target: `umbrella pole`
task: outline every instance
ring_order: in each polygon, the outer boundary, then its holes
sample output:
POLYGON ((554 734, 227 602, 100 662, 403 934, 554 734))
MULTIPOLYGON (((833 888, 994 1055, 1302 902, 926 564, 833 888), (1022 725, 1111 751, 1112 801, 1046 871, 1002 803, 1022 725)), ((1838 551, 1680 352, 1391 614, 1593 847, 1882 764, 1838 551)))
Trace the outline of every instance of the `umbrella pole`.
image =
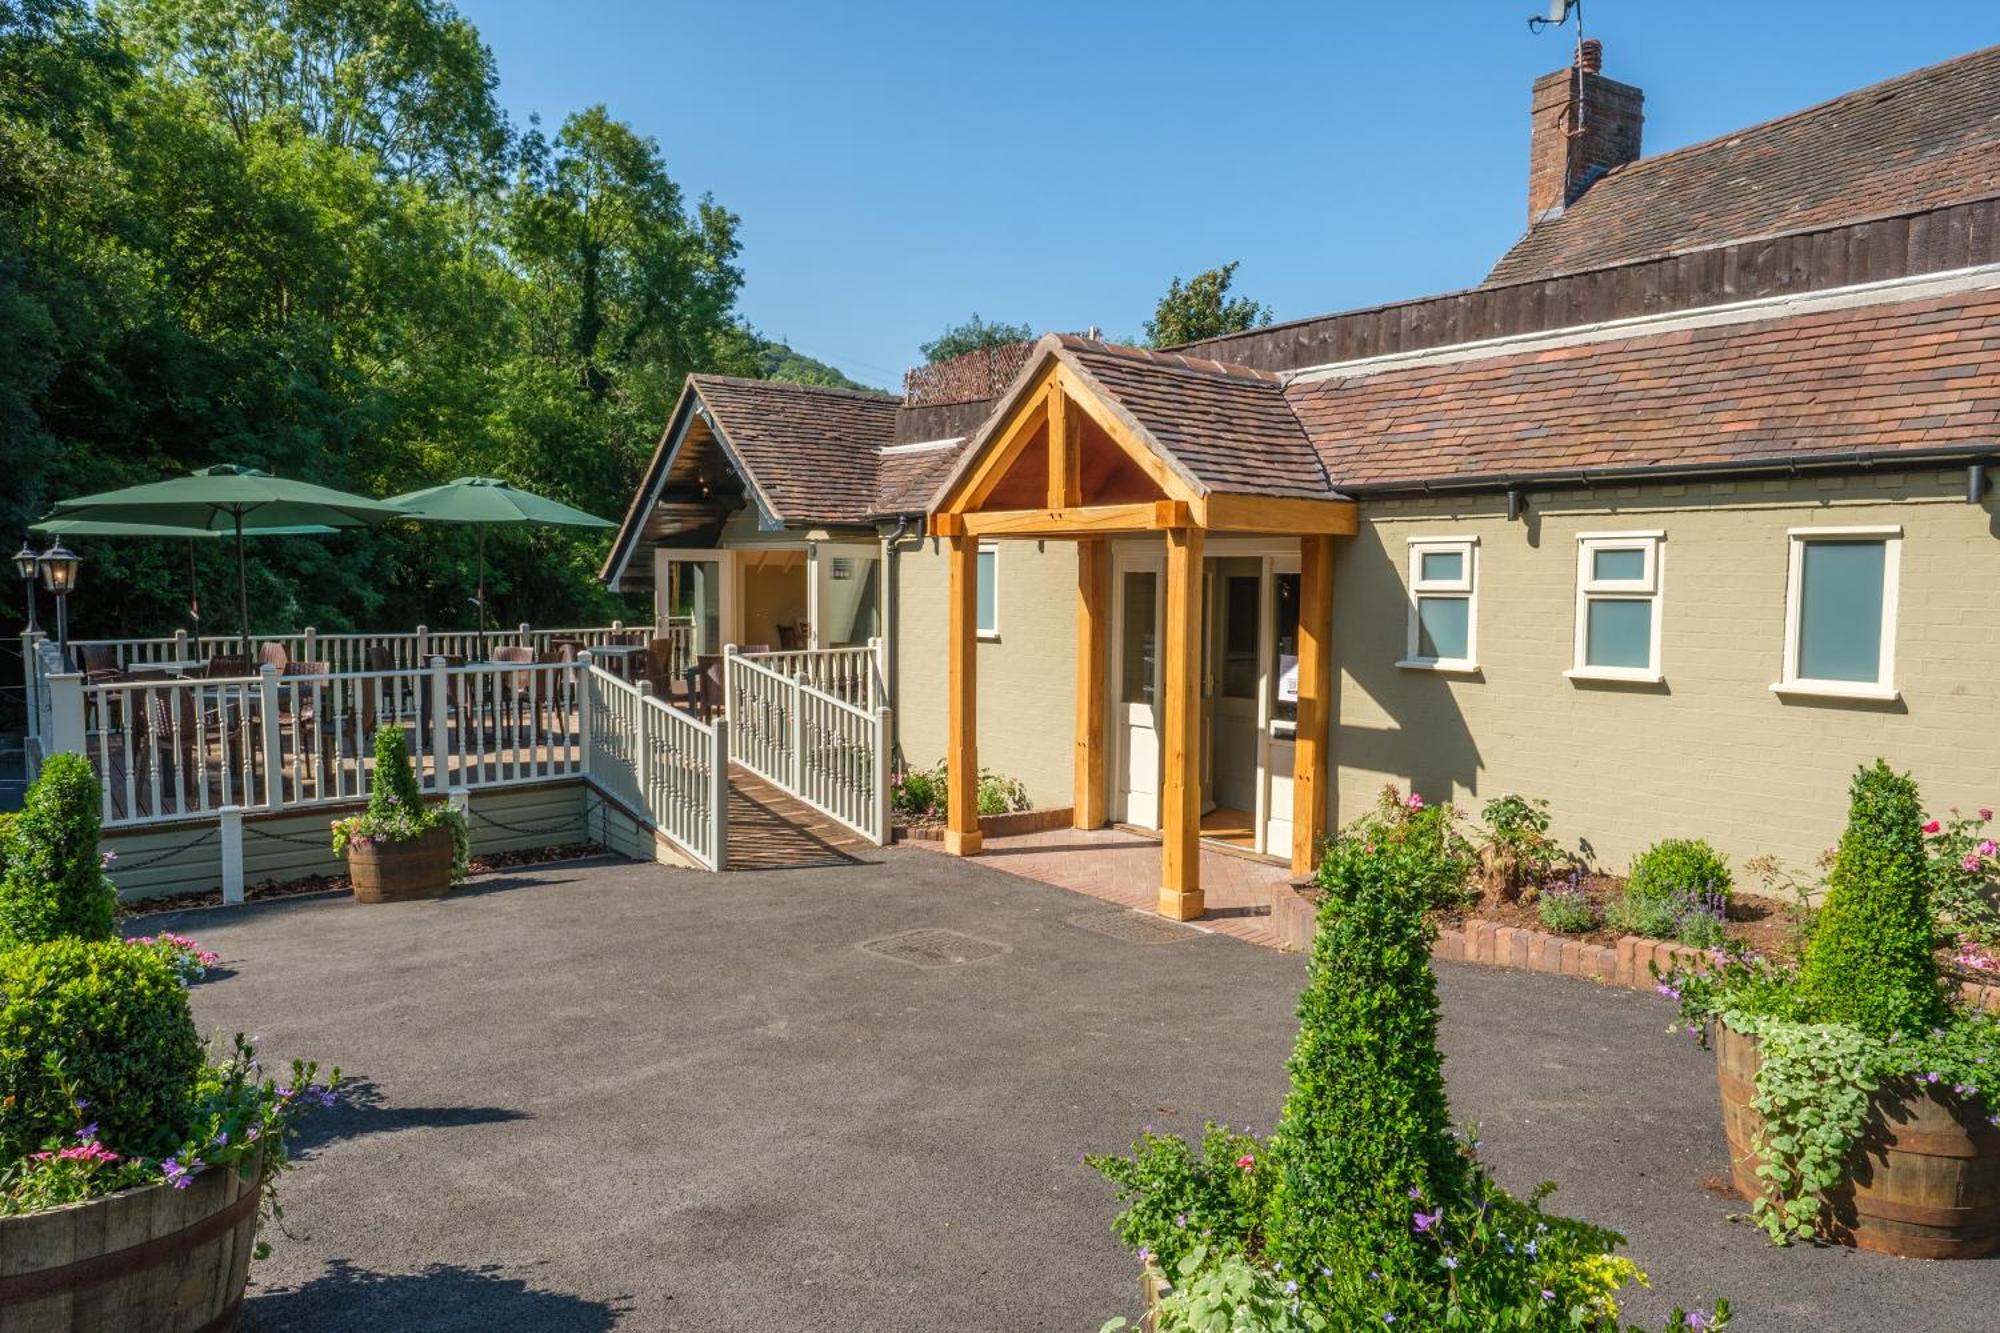
POLYGON ((188 539, 189 606, 189 616, 198 653, 201 634, 201 615, 200 610, 196 542, 192 537, 188 539))
POLYGON ((486 604, 484 574, 484 525, 475 525, 477 557, 477 577, 476 604, 478 617, 479 651, 481 660, 487 659, 486 632, 486 604))
POLYGON ((233 513, 238 561, 239 587, 239 614, 242 654, 247 658, 251 653, 247 604, 247 570, 241 509, 233 513))

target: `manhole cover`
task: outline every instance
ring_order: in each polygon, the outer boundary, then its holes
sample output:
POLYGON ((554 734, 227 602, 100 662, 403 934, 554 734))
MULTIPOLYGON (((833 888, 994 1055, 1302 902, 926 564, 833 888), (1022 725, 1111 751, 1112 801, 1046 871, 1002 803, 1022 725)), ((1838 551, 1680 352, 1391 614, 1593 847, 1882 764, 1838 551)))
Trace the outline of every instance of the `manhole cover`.
POLYGON ((1146 944, 1170 944, 1187 942, 1202 937, 1203 931, 1149 913, 1134 911, 1091 911, 1066 918, 1069 924, 1131 943, 1146 944))
POLYGON ((943 967, 979 961, 1006 952, 1008 946, 939 928, 918 928, 864 943, 859 946, 863 950, 920 967, 943 967))

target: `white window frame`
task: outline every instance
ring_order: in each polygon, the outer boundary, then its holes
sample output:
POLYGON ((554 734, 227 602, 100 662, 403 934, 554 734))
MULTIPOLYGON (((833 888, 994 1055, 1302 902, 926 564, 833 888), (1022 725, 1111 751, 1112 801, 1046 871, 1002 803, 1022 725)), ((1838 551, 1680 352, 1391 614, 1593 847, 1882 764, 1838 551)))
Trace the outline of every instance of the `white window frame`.
POLYGON ((1563 675, 1572 680, 1658 684, 1664 682, 1662 636, 1663 620, 1665 532, 1660 530, 1579 533, 1573 664, 1563 675), (1651 608, 1648 664, 1644 667, 1620 667, 1588 664, 1586 660, 1590 603, 1600 601, 1649 601, 1651 608), (1601 551, 1640 550, 1645 555, 1641 578, 1628 580, 1600 580, 1594 576, 1596 554, 1601 551))
POLYGON ((1895 684, 1895 633, 1898 614, 1900 561, 1903 532, 1900 525, 1847 526, 1811 526, 1788 528, 1788 562, 1784 637, 1781 680, 1769 688, 1780 695, 1894 702, 1900 697, 1895 684), (1877 680, 1870 682, 1807 679, 1798 675, 1798 661, 1805 546, 1815 540, 1835 541, 1878 540, 1884 544, 1882 619, 1877 680))
POLYGON ((978 640, 997 641, 1000 637, 1001 598, 1000 561, 1000 542, 984 541, 978 544, 975 556, 975 619, 977 619, 976 610, 978 569, 982 558, 990 553, 992 557, 993 578, 992 625, 975 625, 978 640))
POLYGON ((1477 632, 1478 628, 1478 538, 1474 536, 1416 537, 1409 538, 1406 655, 1395 664, 1404 669, 1465 673, 1478 672, 1477 632), (1463 595, 1467 603, 1467 638, 1465 658, 1433 658, 1420 655, 1419 603, 1422 595, 1463 595), (1462 576, 1454 580, 1426 580, 1422 575, 1424 555, 1435 553, 1455 553, 1462 556, 1462 576))

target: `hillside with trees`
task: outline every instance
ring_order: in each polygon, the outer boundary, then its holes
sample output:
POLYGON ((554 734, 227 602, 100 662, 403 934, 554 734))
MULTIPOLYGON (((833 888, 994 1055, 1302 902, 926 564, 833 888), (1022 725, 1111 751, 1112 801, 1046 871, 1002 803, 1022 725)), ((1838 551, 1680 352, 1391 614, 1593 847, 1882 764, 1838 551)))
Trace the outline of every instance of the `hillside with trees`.
MULTIPOLYGON (((675 179, 660 146, 599 105, 512 125, 496 101, 499 72, 474 27, 442 0, 0 0, 0 348, 0 511, 11 542, 56 499, 231 461, 366 494, 383 495, 473 474, 494 474, 603 516, 618 517, 688 371, 846 378, 759 336, 739 318, 738 217, 675 179)), ((258 542, 250 600, 266 626, 468 624, 472 537, 466 529, 396 525, 378 531, 258 542)), ((493 606, 502 619, 568 623, 629 611, 592 583, 603 536, 506 530, 488 540, 493 606)), ((95 541, 72 615, 77 634, 148 632, 183 623, 187 552, 178 542, 95 541)), ((201 553, 212 588, 230 572, 226 542, 201 553)))

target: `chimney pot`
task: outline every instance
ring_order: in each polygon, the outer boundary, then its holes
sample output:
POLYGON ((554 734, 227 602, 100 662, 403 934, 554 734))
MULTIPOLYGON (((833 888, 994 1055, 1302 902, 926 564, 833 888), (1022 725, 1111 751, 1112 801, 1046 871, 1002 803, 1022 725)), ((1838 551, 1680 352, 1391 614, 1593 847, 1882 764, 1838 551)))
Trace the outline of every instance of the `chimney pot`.
POLYGON ((1576 57, 1577 66, 1590 73, 1601 73, 1603 53, 1602 43, 1599 39, 1585 38, 1579 44, 1576 57))

